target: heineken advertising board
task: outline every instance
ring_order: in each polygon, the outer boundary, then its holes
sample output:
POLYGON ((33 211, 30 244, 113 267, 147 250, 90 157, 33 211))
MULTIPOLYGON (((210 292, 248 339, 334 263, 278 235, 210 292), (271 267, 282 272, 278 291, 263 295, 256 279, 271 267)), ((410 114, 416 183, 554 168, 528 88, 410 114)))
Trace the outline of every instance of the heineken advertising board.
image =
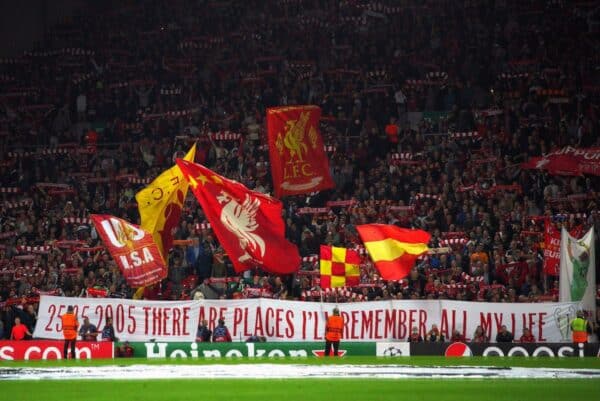
MULTIPOLYGON (((176 342, 135 342, 129 344, 134 350, 134 357, 157 358, 190 358, 194 359, 211 358, 255 358, 300 357, 321 357, 324 353, 324 342, 248 343, 233 342, 229 343, 198 343, 176 342)), ((339 350, 340 356, 376 356, 376 344, 372 342, 342 342, 339 350)))

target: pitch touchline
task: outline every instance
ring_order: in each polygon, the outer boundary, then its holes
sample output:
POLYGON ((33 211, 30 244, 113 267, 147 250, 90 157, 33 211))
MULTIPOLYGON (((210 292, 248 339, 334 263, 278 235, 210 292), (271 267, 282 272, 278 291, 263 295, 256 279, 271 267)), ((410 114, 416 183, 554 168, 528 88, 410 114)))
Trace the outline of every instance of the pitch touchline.
POLYGON ((331 365, 317 366, 311 365, 242 364, 238 365, 210 365, 206 366, 190 365, 142 365, 120 366, 35 368, 31 367, 0 367, 0 380, 71 380, 75 379, 128 380, 161 379, 192 379, 221 378, 225 379, 238 378, 249 379, 314 378, 333 378, 426 379, 471 379, 475 378, 526 379, 548 378, 557 379, 578 379, 585 378, 600 379, 600 369, 583 369, 527 368, 520 367, 499 369, 494 367, 423 367, 379 365, 331 365))

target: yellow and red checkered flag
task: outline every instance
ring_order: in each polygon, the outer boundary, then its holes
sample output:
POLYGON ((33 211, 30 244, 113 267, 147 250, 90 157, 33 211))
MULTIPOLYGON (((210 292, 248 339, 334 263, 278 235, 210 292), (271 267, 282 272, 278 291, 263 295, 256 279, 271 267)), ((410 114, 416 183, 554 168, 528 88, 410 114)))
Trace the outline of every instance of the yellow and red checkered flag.
POLYGON ((321 275, 320 282, 321 288, 352 287, 359 285, 360 281, 360 257, 357 251, 344 248, 321 245, 320 250, 320 271, 321 275))

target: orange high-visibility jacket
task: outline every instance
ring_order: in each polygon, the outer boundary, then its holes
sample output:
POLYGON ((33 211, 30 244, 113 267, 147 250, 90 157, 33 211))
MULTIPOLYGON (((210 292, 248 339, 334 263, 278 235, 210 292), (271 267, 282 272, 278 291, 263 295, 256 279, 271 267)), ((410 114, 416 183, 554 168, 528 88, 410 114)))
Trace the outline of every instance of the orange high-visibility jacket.
POLYGON ((340 316, 333 315, 328 318, 326 328, 326 332, 325 336, 326 340, 331 341, 340 341, 342 336, 343 326, 344 325, 343 320, 344 319, 340 316))
POLYGON ((61 316, 63 331, 63 335, 65 340, 72 340, 76 339, 77 335, 78 323, 76 316, 72 313, 66 313, 61 316))

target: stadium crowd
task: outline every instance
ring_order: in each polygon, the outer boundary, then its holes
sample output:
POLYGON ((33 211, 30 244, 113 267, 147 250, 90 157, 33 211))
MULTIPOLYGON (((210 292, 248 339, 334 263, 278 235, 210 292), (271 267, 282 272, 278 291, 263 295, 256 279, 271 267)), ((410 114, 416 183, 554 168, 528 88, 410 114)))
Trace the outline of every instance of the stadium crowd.
POLYGON ((244 1, 131 1, 107 14, 73 18, 52 28, 33 50, 15 58, 0 59, 0 197, 0 299, 2 303, 0 337, 7 338, 16 315, 33 331, 38 295, 164 299, 267 297, 286 299, 349 302, 382 299, 449 299, 500 302, 536 302, 557 300, 557 277, 543 273, 543 215, 558 228, 598 229, 598 176, 563 177, 520 168, 520 163, 562 146, 598 147, 598 21, 583 2, 533 1, 385 1, 248 0, 244 1), (257 269, 237 276, 190 192, 174 238, 193 241, 191 245, 174 247, 169 256, 169 277, 160 284, 136 291, 128 287, 89 222, 89 213, 108 213, 139 224, 135 193, 184 154, 194 141, 198 143, 197 161, 260 192, 272 192, 264 122, 265 108, 285 104, 318 104, 324 112, 321 128, 336 189, 284 199, 287 237, 297 244, 304 259, 299 273, 290 277, 275 277, 257 269), (321 292, 318 269, 319 244, 330 244, 363 250, 354 226, 368 221, 427 229, 433 236, 429 247, 440 249, 420 259, 408 278, 400 282, 383 282, 364 251, 360 287, 321 292))

